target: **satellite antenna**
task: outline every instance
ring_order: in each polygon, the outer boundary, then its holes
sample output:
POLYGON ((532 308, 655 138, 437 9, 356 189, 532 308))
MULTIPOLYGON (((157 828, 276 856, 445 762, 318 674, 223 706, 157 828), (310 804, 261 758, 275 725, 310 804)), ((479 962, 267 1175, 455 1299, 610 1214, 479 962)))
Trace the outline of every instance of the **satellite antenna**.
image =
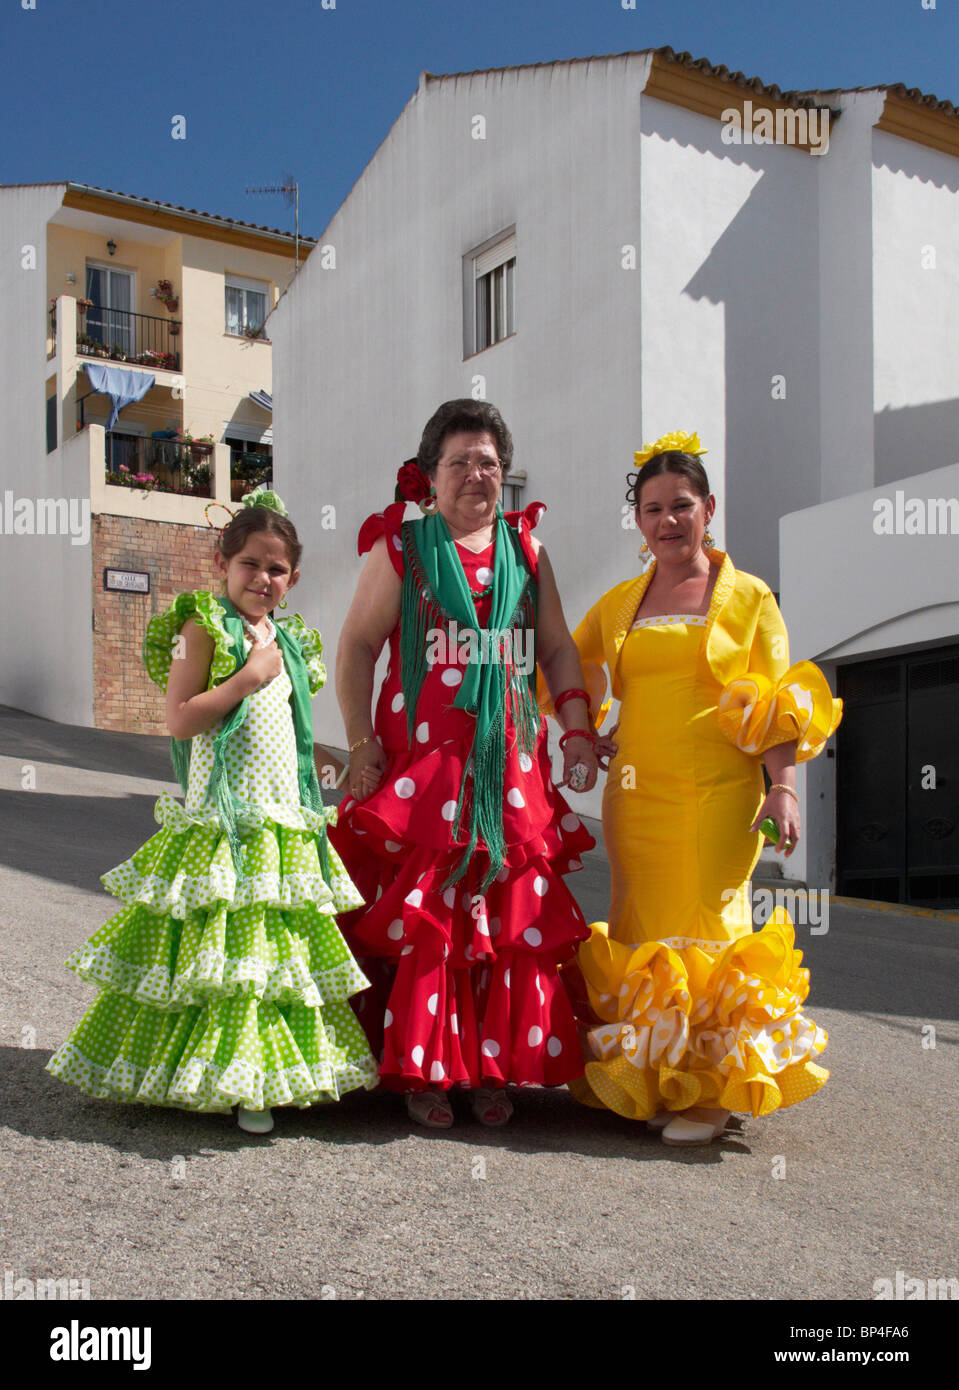
POLYGON ((282 194, 286 205, 294 207, 295 213, 295 274, 299 271, 299 225, 298 208, 299 186, 292 173, 287 172, 283 176, 283 182, 279 184, 245 188, 245 193, 250 194, 282 194))

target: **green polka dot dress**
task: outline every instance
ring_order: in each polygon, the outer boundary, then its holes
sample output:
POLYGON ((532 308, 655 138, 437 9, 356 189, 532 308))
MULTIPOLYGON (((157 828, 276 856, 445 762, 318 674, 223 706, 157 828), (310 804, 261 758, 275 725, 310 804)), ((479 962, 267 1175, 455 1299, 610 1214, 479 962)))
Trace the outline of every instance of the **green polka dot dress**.
MULTIPOLYGON (((331 844, 329 882, 324 879, 315 837, 324 824, 335 824, 335 808, 312 810, 300 803, 290 680, 286 669, 250 698, 247 717, 228 743, 226 763, 243 851, 238 873, 208 788, 217 725, 191 740, 188 785, 183 805, 165 793, 156 804, 155 817, 161 828, 132 858, 106 873, 101 881, 125 905, 66 961, 70 969, 101 987, 96 1000, 46 1066, 48 1071, 98 1098, 225 1113, 237 1104, 254 1111, 282 1104, 302 1107, 337 1099, 346 1091, 377 1086, 377 1065, 350 1005, 349 997, 369 986, 336 926, 336 914, 364 905, 331 844)), ((210 687, 231 674, 234 666, 221 608, 211 593, 183 594, 149 625, 143 656, 152 679, 165 688, 181 625, 192 615, 215 641, 210 687)), ((280 621, 296 636, 308 667, 311 694, 325 683, 321 638, 296 616, 280 621)))

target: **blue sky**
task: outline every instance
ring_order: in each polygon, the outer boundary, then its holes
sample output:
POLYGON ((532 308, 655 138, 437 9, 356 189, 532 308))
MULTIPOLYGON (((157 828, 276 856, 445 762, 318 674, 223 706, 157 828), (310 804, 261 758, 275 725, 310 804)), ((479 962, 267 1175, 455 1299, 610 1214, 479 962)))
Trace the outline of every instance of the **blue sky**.
POLYGON ((332 11, 312 0, 0 0, 0 66, 4 111, 0 182, 17 183, 71 179, 292 230, 292 214, 279 198, 246 196, 245 186, 278 181, 288 169, 300 180, 302 233, 319 236, 413 91, 421 69, 439 73, 642 49, 667 44, 789 89, 902 83, 959 103, 959 0, 863 0, 637 0, 635 11, 625 11, 620 0, 337 0, 332 11), (187 140, 171 140, 171 117, 187 117, 187 140))

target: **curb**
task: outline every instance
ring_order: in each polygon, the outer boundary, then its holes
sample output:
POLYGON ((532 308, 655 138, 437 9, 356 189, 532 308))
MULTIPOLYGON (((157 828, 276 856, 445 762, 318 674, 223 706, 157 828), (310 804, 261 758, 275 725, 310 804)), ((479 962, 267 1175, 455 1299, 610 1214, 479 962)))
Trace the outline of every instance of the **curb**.
POLYGON ((829 899, 833 903, 864 909, 889 912, 904 915, 959 922, 959 910, 948 910, 926 909, 914 906, 875 900, 861 899, 837 895, 829 899))

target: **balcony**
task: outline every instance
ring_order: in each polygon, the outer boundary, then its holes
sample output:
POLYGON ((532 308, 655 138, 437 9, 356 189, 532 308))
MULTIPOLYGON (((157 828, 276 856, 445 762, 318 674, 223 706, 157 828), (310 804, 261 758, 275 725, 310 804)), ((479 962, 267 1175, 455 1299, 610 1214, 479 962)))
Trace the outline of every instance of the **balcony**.
POLYGON ((88 480, 91 512, 205 527, 210 523, 225 524, 236 503, 230 507, 230 448, 224 444, 216 444, 202 460, 209 465, 210 480, 206 487, 185 483, 182 469, 185 460, 175 441, 161 441, 166 447, 153 451, 156 440, 139 438, 134 444, 118 429, 113 440, 102 425, 92 423, 62 444, 61 453, 67 477, 88 480), (229 510, 211 514, 209 509, 219 503, 227 503, 229 510), (137 474, 152 474, 154 481, 138 482, 137 474), (117 476, 129 479, 118 485, 117 476))
POLYGON ((121 428, 106 432, 104 444, 105 458, 105 480, 108 485, 128 487, 140 492, 162 492, 210 500, 213 495, 213 446, 182 443, 175 439, 146 438, 124 433, 121 428))
POLYGON ((179 337, 182 325, 181 321, 92 305, 83 310, 82 301, 77 304, 77 352, 82 355, 174 371, 180 371, 179 337))

